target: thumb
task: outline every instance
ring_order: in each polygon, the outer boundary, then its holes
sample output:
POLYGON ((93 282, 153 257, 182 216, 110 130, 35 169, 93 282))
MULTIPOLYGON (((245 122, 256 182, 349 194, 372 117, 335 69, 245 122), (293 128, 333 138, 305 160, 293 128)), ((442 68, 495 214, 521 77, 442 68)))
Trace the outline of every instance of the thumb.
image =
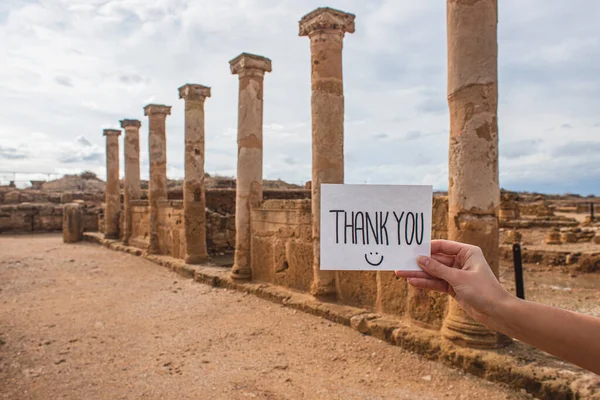
POLYGON ((445 265, 439 262, 433 258, 425 256, 419 256, 418 259, 418 263, 421 268, 428 274, 432 276, 443 280, 447 282, 451 285, 457 284, 460 272, 459 270, 445 265))

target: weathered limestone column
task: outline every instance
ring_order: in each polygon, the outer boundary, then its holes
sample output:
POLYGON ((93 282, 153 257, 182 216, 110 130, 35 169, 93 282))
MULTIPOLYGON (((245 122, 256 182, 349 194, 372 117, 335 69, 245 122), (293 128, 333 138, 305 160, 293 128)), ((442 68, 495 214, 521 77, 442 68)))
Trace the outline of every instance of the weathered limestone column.
POLYGON ((335 271, 320 271, 320 191, 322 183, 344 183, 344 106, 342 68, 342 55, 343 39, 346 32, 353 33, 355 29, 354 23, 355 15, 329 8, 319 8, 301 18, 299 25, 299 36, 309 36, 311 49, 312 106, 312 219, 313 241, 313 281, 310 292, 317 297, 331 297, 335 295, 335 271))
POLYGON ((232 277, 238 279, 249 279, 251 275, 250 257, 251 233, 250 218, 252 209, 256 207, 261 203, 263 195, 262 187, 263 171, 263 84, 265 72, 271 72, 271 60, 261 56, 243 53, 230 61, 231 73, 239 75, 238 132, 238 156, 236 190, 236 236, 234 265, 232 269, 232 277))
POLYGON ((150 210, 150 231, 148 252, 151 254, 159 254, 159 244, 158 229, 159 225, 158 216, 158 204, 159 200, 167 200, 167 194, 166 153, 166 117, 171 113, 171 107, 163 105, 149 104, 144 109, 145 115, 149 117, 149 155, 150 173, 149 190, 148 194, 150 210))
POLYGON ((63 206, 63 225, 62 223, 63 239, 63 243, 73 243, 81 241, 83 238, 83 220, 81 205, 76 203, 70 203, 63 206))
POLYGON ((125 130, 124 147, 124 167, 125 171, 124 188, 124 218, 122 239, 124 244, 128 246, 132 231, 132 212, 131 201, 140 199, 141 195, 140 176, 140 156, 139 131, 141 124, 140 120, 125 119, 120 121, 121 127, 125 130))
POLYGON ((189 264, 199 264, 207 260, 206 227, 206 207, 204 181, 205 175, 205 135, 204 102, 206 98, 211 96, 211 88, 196 84, 187 84, 179 88, 179 97, 185 99, 185 178, 183 192, 185 239, 185 261, 189 264))
MULTIPOLYGON (((449 180, 449 196, 448 233, 449 239, 476 245, 480 247, 497 277, 499 264, 499 237, 498 212, 500 197, 498 169, 497 79, 497 0, 447 0, 448 86, 448 98, 450 113, 449 180)), ((472 347, 496 347, 499 343, 499 336, 470 318, 455 301, 451 300, 442 331, 444 337, 455 342, 472 347)))
POLYGON ((111 129, 104 129, 103 133, 106 138, 106 168, 107 174, 105 194, 104 232, 105 238, 115 239, 119 238, 119 223, 120 201, 119 161, 119 137, 122 131, 111 129))

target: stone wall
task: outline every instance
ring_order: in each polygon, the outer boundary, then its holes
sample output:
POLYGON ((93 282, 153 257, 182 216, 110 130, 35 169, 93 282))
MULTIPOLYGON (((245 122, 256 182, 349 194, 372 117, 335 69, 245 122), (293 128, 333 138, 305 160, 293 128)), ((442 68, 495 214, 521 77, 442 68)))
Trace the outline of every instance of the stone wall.
POLYGON ((159 212, 158 210, 159 227, 158 225, 159 247, 160 254, 167 255, 176 258, 184 258, 185 254, 184 226, 183 221, 183 201, 171 200, 158 201, 159 212))
MULTIPOLYGON (((22 233, 41 232, 62 231, 62 205, 49 203, 38 204, 34 203, 21 203, 19 204, 8 204, 0 205, 0 233, 22 233)), ((82 209, 83 213, 83 217, 84 231, 98 231, 98 215, 99 211, 95 206, 88 207, 84 205, 82 209)))
MULTIPOLYGON (((208 188, 205 193, 206 199, 206 207, 210 210, 214 211, 220 214, 235 214, 235 206, 236 188, 208 188)), ((309 199, 311 194, 310 190, 302 189, 275 189, 265 188, 263 191, 263 200, 278 199, 309 199)), ((183 200, 183 193, 181 189, 169 189, 168 196, 168 200, 183 200)))
POLYGON ((148 200, 137 200, 131 202, 132 208, 132 232, 130 240, 130 244, 133 246, 145 249, 149 244, 149 207, 148 200))
POLYGON ((313 253, 312 244, 311 205, 310 199, 302 200, 266 200, 261 207, 253 210, 252 215, 252 233, 251 238, 252 258, 251 263, 253 280, 264 281, 303 291, 309 291, 313 276, 312 267, 312 259, 313 253))
MULTIPOLYGON (((252 212, 252 279, 271 283, 308 292, 313 279, 312 262, 313 253, 311 227, 311 200, 268 200, 252 212)), ((393 271, 338 271, 336 275, 336 293, 340 301, 346 304, 371 309, 376 312, 400 315, 405 315, 426 328, 439 329, 446 311, 447 303, 446 297, 409 288, 405 280, 397 280, 393 271)), ((433 201, 433 215, 432 238, 447 238, 447 197, 437 195, 433 201)))
MULTIPOLYGON (((185 247, 183 217, 183 202, 179 200, 166 200, 159 203, 159 245, 161 254, 183 259, 185 254, 185 247)), ((233 251, 235 244, 235 215, 223 215, 207 209, 207 245, 210 255, 233 251)), ((132 236, 130 240, 131 245, 145 250, 149 243, 149 205, 147 200, 132 201, 132 236)))
POLYGON ((6 204, 35 203, 43 203, 64 204, 69 203, 75 200, 82 200, 86 202, 90 202, 99 203, 104 201, 104 195, 100 193, 70 192, 57 193, 38 190, 26 189, 3 188, 0 191, 0 204, 6 204))

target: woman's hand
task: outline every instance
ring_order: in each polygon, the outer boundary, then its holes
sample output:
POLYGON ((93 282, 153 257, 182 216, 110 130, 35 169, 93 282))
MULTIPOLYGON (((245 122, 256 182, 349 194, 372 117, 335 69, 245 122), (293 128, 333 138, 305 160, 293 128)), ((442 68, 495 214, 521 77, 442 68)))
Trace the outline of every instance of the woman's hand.
POLYGON ((431 257, 420 256, 418 262, 424 272, 416 271, 396 271, 396 276, 407 278, 408 283, 417 288, 433 290, 450 294, 470 316, 479 322, 493 329, 497 329, 495 321, 498 316, 499 305, 513 298, 500 284, 490 268, 480 248, 475 246, 444 240, 433 240, 431 247, 431 257))

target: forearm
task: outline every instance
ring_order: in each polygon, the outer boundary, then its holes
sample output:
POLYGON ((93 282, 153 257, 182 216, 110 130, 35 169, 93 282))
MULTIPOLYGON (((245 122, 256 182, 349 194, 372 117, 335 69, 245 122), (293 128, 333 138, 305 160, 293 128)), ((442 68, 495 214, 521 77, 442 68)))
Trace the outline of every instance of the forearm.
POLYGON ((507 335, 596 373, 600 375, 600 318, 590 316, 560 309, 541 304, 525 301, 511 296, 499 305, 495 321, 497 325, 495 329, 507 335))

